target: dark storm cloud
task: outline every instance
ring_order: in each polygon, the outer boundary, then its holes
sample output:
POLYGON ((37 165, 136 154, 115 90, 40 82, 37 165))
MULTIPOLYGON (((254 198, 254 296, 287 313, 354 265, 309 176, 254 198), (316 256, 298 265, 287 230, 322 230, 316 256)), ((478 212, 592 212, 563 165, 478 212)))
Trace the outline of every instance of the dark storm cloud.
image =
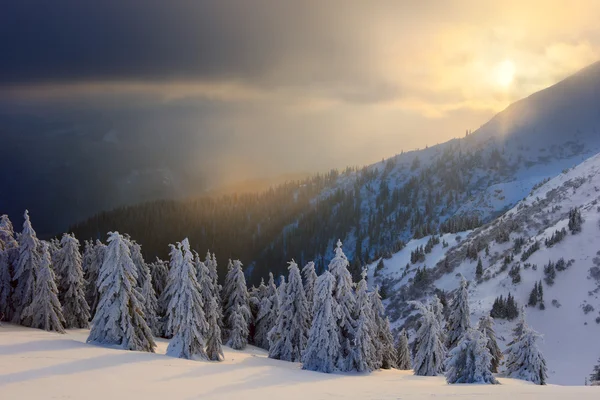
POLYGON ((350 30, 335 28, 341 20, 351 20, 355 14, 314 1, 247 1, 241 0, 205 1, 110 0, 106 1, 57 0, 53 1, 19 1, 3 2, 0 6, 0 84, 11 84, 85 81, 222 80, 237 80, 259 85, 302 84, 309 81, 337 82, 346 79, 361 79, 365 73, 364 63, 359 59, 367 54, 355 53, 358 42, 350 30))

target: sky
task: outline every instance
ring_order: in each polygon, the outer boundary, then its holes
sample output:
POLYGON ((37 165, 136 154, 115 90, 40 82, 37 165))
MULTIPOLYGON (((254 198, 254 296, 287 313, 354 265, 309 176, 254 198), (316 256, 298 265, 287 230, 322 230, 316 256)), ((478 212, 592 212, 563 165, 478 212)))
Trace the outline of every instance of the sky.
POLYGON ((349 165, 364 165, 404 151, 440 143, 476 129, 512 102, 551 85, 600 58, 600 1, 508 0, 498 2, 469 0, 438 1, 388 1, 330 0, 326 1, 232 0, 208 1, 109 0, 101 1, 59 0, 48 2, 23 0, 2 2, 0 6, 0 105, 11 110, 73 110, 117 121, 115 115, 128 114, 128 124, 116 127, 122 137, 134 130, 160 130, 175 140, 185 137, 191 169, 215 168, 226 181, 298 171, 316 171, 349 165))

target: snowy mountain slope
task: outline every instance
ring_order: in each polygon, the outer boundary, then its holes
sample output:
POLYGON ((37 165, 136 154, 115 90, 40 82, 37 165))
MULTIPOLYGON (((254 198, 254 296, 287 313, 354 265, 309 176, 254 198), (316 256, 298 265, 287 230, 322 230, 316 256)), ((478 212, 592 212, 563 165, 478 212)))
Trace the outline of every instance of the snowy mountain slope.
POLYGON ((327 399, 336 398, 359 399, 428 399, 434 396, 480 399, 484 396, 490 399, 543 397, 549 399, 577 398, 582 399, 598 398, 598 390, 592 387, 536 386, 523 381, 499 378, 501 385, 447 385, 442 377, 416 377, 409 371, 378 371, 369 375, 353 374, 326 374, 300 370, 300 364, 268 359, 264 351, 251 347, 244 351, 225 350, 225 361, 220 363, 184 360, 165 356, 167 341, 160 341, 156 354, 143 353, 104 348, 85 344, 88 330, 72 330, 63 335, 3 324, 0 328, 0 393, 3 400, 52 398, 103 399, 141 398, 146 399, 261 399, 274 398, 297 399, 327 399))
MULTIPOLYGON (((438 243, 424 261, 410 265, 409 271, 402 277, 411 252, 417 247, 425 244, 429 238, 409 242, 403 250, 384 262, 385 266, 371 281, 389 285, 389 298, 386 302, 388 312, 396 328, 410 321, 411 311, 405 305, 405 299, 429 296, 435 288, 450 292, 458 287, 460 273, 470 281, 470 299, 473 324, 482 315, 489 312, 496 297, 512 293, 519 305, 526 305, 535 282, 543 281, 545 309, 526 307, 528 322, 546 337, 541 347, 548 361, 550 382, 565 384, 581 384, 591 371, 600 353, 600 269, 596 269, 600 264, 600 153, 542 185, 502 216, 491 223, 468 233, 457 234, 463 238, 458 245, 451 241, 453 234, 441 237, 451 245, 445 249, 438 243), (555 284, 549 285, 545 280, 544 266, 551 261, 555 263, 562 258, 569 267, 562 271, 556 270, 555 284), (413 290, 416 269, 428 265, 431 285, 421 290, 413 290), (573 234, 568 230, 570 208, 580 209, 583 220, 581 232, 573 234), (564 227, 568 235, 550 247, 544 243, 564 227), (481 280, 476 278, 477 258, 481 258, 484 270, 481 280), (509 271, 519 269, 520 282, 514 283, 509 271), (537 242, 540 247, 527 258, 523 254, 537 242), (467 257, 474 249, 479 249, 476 257, 467 257), (517 237, 525 241, 521 246, 515 244, 517 237), (506 262, 506 256, 513 256, 513 261, 506 262), (502 238, 510 234, 508 242, 502 238)), ((504 344, 511 340, 510 332, 515 323, 497 319, 498 336, 504 344)), ((375 263, 370 266, 372 276, 376 267, 375 263)))

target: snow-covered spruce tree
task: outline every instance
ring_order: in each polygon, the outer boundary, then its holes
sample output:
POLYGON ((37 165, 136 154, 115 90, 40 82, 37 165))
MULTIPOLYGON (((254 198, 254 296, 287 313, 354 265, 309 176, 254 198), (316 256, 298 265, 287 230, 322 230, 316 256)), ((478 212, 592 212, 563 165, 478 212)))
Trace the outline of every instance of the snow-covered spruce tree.
POLYGON ((32 320, 30 327, 42 329, 49 331, 55 331, 60 333, 64 333, 64 319, 61 310, 61 305, 58 298, 58 291, 55 280, 55 275, 51 268, 51 256, 49 250, 49 244, 46 242, 40 242, 40 253, 41 261, 36 273, 36 284, 34 293, 32 303, 23 310, 22 316, 32 320))
POLYGON ((313 261, 309 262, 303 267, 302 272, 304 280, 304 289, 306 297, 308 304, 312 307, 314 296, 314 290, 316 282, 318 277, 315 270, 315 265, 313 261))
POLYGON ((227 272, 225 278, 224 283, 221 289, 221 294, 223 322, 222 336, 224 341, 227 341, 229 334, 231 328, 228 326, 229 316, 228 308, 227 304, 228 300, 231 296, 234 284, 234 278, 235 274, 233 270, 233 263, 231 259, 228 259, 227 272))
POLYGON ((99 273, 98 282, 99 301, 97 311, 92 321, 90 334, 87 341, 93 343, 108 345, 118 345, 124 349, 131 350, 153 352, 156 346, 151 331, 144 318, 141 293, 136 290, 137 274, 136 268, 131 258, 128 244, 125 238, 117 232, 109 232, 108 244, 99 273))
POLYGON ((60 243, 60 249, 57 258, 58 265, 55 266, 55 270, 59 271, 58 276, 59 299, 62 305, 62 313, 64 317, 66 328, 88 328, 90 317, 89 307, 86 301, 85 294, 85 283, 82 265, 82 259, 79 249, 79 241, 72 235, 64 234, 60 243))
POLYGON ((467 281, 463 277, 461 280, 460 286, 450 305, 450 312, 447 323, 447 329, 446 346, 449 350, 456 346, 464 333, 471 328, 470 317, 470 313, 468 299, 467 281))
POLYGON ((525 380, 532 382, 539 385, 545 385, 547 377, 547 369, 546 362, 540 350, 537 345, 537 340, 542 336, 526 324, 524 324, 521 336, 514 339, 514 343, 509 346, 505 351, 506 357, 505 365, 506 369, 506 374, 508 377, 525 380))
POLYGON ((219 317, 220 313, 220 307, 215 297, 211 297, 209 306, 206 313, 208 326, 209 326, 208 333, 206 340, 206 350, 207 358, 212 361, 222 361, 224 358, 222 347, 222 341, 219 317))
POLYGON ((7 215, 0 216, 0 320, 9 321, 13 318, 13 302, 11 299, 13 295, 12 283, 14 271, 13 267, 16 262, 19 253, 18 244, 14 237, 14 233, 13 226, 7 215))
POLYGON ((129 238, 128 243, 130 249, 132 261, 136 267, 137 275, 137 290, 139 290, 143 298, 143 309, 147 325, 149 326, 155 336, 160 335, 158 316, 157 318, 158 303, 152 282, 152 278, 149 266, 146 264, 142 254, 141 245, 129 238))
POLYGON ((527 325, 526 322, 526 316, 524 307, 521 307, 520 317, 517 323, 513 329, 513 338, 508 344, 508 346, 510 346, 520 339, 522 336, 527 325))
POLYGON ((251 316, 248 301, 248 294, 245 277, 242 268, 242 264, 239 260, 235 260, 231 270, 232 274, 229 298, 226 299, 226 306, 225 310, 226 326, 229 328, 227 344, 232 348, 238 350, 244 349, 247 345, 249 332, 248 329, 249 321, 251 316))
POLYGON ((176 259, 171 262, 172 267, 169 272, 167 285, 175 289, 167 307, 168 330, 174 334, 167 348, 167 355, 180 358, 191 359, 199 358, 208 359, 205 350, 205 336, 208 332, 208 324, 205 317, 203 301, 196 275, 193 258, 187 237, 181 243, 177 243, 177 250, 174 255, 176 259))
MULTIPOLYGON (((205 317, 208 323, 207 330, 204 334, 207 339, 207 355, 210 360, 219 361, 222 359, 222 352, 221 345, 222 341, 221 334, 221 315, 219 297, 219 289, 218 284, 211 270, 211 263, 210 252, 207 256, 207 262, 203 262, 198 259, 196 263, 198 274, 198 282, 200 286, 200 291, 204 307, 204 311, 205 317), (209 337, 211 341, 210 344, 212 346, 210 355, 208 353, 209 337)), ((216 270, 213 272, 216 274, 216 270)))
POLYGON ((335 282, 333 290, 333 295, 335 300, 339 307, 338 322, 339 341, 342 348, 338 355, 337 368, 341 371, 349 371, 353 368, 350 357, 356 326, 356 322, 354 318, 355 304, 356 300, 354 295, 352 277, 348 270, 349 262, 342 249, 342 242, 338 240, 335 251, 335 255, 328 267, 329 272, 333 275, 335 282))
POLYGON ((99 300, 98 285, 97 281, 98 281, 99 272, 104 260, 104 257, 107 246, 97 239, 93 249, 93 254, 90 254, 91 258, 91 262, 85 272, 85 278, 87 283, 86 296, 87 303, 90 307, 90 312, 92 319, 95 314, 99 300))
POLYGON ((441 327, 430 307, 417 302, 409 302, 421 311, 420 326, 416 333, 416 347, 414 353, 413 366, 414 374, 422 376, 435 376, 442 372, 446 354, 446 350, 441 339, 441 327))
POLYGON ((218 266, 216 256, 213 252, 212 257, 211 258, 210 252, 207 252, 205 264, 208 268, 209 272, 209 276, 211 277, 213 284, 213 296, 218 304, 217 313, 218 311, 217 320, 221 329, 223 326, 223 314, 222 301, 221 294, 222 288, 218 281, 218 273, 217 268, 218 266))
POLYGON ((397 369, 402 370, 411 370, 411 357, 408 340, 408 336, 406 330, 402 329, 399 336, 398 341, 396 355, 397 353, 397 369))
POLYGON ((487 340, 487 347, 489 351, 491 356, 491 360, 490 369, 492 373, 497 373, 500 363, 503 358, 503 354, 501 350, 498 345, 497 340, 496 334, 493 327, 494 326, 494 322, 493 318, 488 315, 483 315, 480 319, 478 325, 478 330, 486 336, 487 340))
MULTIPOLYGON (((56 271, 56 266, 61 265, 60 261, 61 253, 60 255, 61 246, 60 241, 56 238, 52 238, 47 242, 49 246, 49 251, 51 258, 51 264, 53 269, 59 280, 60 280, 59 275, 60 277, 60 271, 56 271)), ((59 289, 60 292, 60 286, 59 289)))
POLYGON ((356 325, 354 339, 350 354, 351 368, 359 372, 369 372, 381 367, 382 363, 382 347, 378 335, 378 329, 375 318, 375 311, 371 303, 371 297, 367 291, 367 284, 365 278, 367 272, 363 270, 362 274, 362 278, 359 282, 356 289, 356 300, 354 316, 356 320, 356 325))
POLYGON ((446 361, 446 379, 449 384, 462 383, 494 384, 498 384, 490 369, 490 365, 492 357, 487 347, 487 339, 484 334, 476 330, 469 328, 463 335, 456 346, 448 352, 448 357, 446 361))
POLYGON ((284 275, 280 275, 279 280, 279 284, 277 288, 278 295, 279 297, 279 301, 280 305, 285 301, 286 293, 286 279, 284 275))
POLYGON ((341 347, 339 340, 340 336, 338 330, 339 308, 333 296, 333 289, 335 285, 335 278, 329 271, 325 271, 317 280, 315 286, 313 309, 313 322, 309 332, 308 342, 303 358, 303 369, 308 370, 330 373, 336 370, 339 354, 341 347))
MULTIPOLYGON (((279 312, 279 298, 276 285, 275 284, 273 275, 270 271, 265 297, 261 301, 258 314, 256 320, 256 325, 254 341, 257 346, 267 350, 269 349, 268 334, 275 325, 279 312)), ((311 309, 312 305, 308 305, 309 309, 311 309)))
POLYGON ((164 291, 166 284, 169 271, 168 262, 164 261, 157 257, 155 261, 149 264, 150 271, 152 279, 152 283, 157 299, 161 296, 164 291))
POLYGON ((590 376, 589 381, 591 386, 600 386, 600 358, 598 359, 598 363, 594 368, 592 373, 590 376))
POLYGON ((441 332, 441 339, 445 344, 446 340, 446 333, 443 331, 446 326, 446 321, 444 313, 444 307, 440 299, 436 293, 430 300, 430 307, 434 314, 441 327, 442 327, 441 332))
POLYGON ((304 350, 307 342, 309 326, 309 310, 304 291, 300 271, 296 263, 292 260, 289 264, 288 268, 289 272, 286 288, 285 298, 281 305, 279 314, 275 325, 269 334, 269 357, 271 358, 294 362, 300 362, 304 350))
POLYGON ((389 320, 385 315, 385 311, 381 299, 378 286, 374 291, 370 293, 370 302, 373 309, 373 318, 375 333, 376 352, 377 358, 377 363, 381 368, 386 369, 396 368, 396 354, 393 336, 391 332, 389 320))
POLYGON ((31 326, 32 322, 31 318, 21 314, 24 309, 32 304, 35 288, 36 274, 41 262, 40 243, 32 227, 27 209, 24 215, 23 229, 18 238, 19 249, 19 253, 15 268, 13 279, 17 282, 13 295, 13 299, 15 306, 14 321, 26 326, 31 326))

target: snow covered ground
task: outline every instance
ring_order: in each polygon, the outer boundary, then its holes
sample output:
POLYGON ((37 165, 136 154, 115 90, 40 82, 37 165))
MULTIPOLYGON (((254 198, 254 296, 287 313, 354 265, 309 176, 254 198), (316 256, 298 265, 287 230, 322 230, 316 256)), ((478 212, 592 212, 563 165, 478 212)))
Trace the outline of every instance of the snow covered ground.
POLYGON ((415 377, 408 371, 378 371, 369 375, 353 374, 325 374, 301 370, 299 364, 268 359, 264 350, 251 347, 244 351, 225 350, 225 361, 221 363, 193 361, 172 358, 165 355, 167 341, 160 341, 156 354, 142 353, 99 347, 86 344, 88 330, 72 330, 64 335, 4 324, 0 328, 0 396, 1 400, 24 399, 122 399, 126 398, 153 399, 267 399, 271 398, 294 399, 319 399, 342 398, 365 399, 423 399, 433 397, 449 397, 498 399, 542 397, 546 399, 597 399, 600 395, 600 387, 537 386, 521 381, 500 378, 501 385, 447 385, 443 377, 415 377))

